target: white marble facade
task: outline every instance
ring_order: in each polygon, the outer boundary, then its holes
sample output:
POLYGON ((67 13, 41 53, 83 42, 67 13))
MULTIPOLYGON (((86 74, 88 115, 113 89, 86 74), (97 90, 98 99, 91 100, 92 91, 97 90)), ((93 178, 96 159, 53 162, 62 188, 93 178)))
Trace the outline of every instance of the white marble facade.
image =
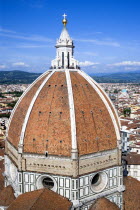
POLYGON ((33 191, 44 187, 42 183, 45 178, 52 180, 53 185, 51 188, 52 190, 65 197, 66 197, 72 201, 74 205, 74 208, 79 209, 79 208, 85 210, 89 208, 94 201, 98 198, 103 197, 107 197, 110 201, 115 202, 121 209, 122 205, 122 181, 123 177, 122 172, 122 167, 118 166, 110 168, 100 171, 81 176, 78 178, 74 178, 66 176, 60 176, 51 174, 43 173, 39 173, 23 171, 23 172, 18 171, 16 167, 6 155, 5 158, 5 186, 10 184, 14 188, 16 196, 23 193, 33 191), (94 184, 93 180, 99 173, 100 179, 100 183, 94 184))

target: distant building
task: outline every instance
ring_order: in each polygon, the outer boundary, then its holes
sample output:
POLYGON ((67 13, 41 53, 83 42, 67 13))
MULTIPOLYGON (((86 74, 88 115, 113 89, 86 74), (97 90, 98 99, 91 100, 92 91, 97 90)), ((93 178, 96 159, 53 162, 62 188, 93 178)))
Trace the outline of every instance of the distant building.
POLYGON ((127 154, 130 150, 129 143, 129 132, 126 130, 121 130, 121 134, 122 148, 122 153, 123 153, 127 154))
POLYGON ((121 99, 129 99, 129 94, 128 94, 126 89, 123 89, 119 95, 118 98, 121 99))
POLYGON ((140 142, 136 143, 134 144, 136 145, 131 146, 130 151, 131 149, 131 152, 135 153, 140 154, 140 142))
POLYGON ((127 161, 126 162, 126 168, 128 172, 128 174, 126 175, 131 176, 136 179, 140 181, 140 154, 134 153, 129 153, 127 156, 123 157, 123 160, 127 161))

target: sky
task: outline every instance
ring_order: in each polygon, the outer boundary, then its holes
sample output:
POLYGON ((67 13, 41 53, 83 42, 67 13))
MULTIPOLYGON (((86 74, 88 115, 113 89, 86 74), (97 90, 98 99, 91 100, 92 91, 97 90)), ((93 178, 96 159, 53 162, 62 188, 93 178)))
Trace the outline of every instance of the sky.
POLYGON ((80 63, 81 68, 89 74, 100 73, 109 73, 133 71, 140 70, 140 0, 57 0, 0 0, 0 71, 7 70, 22 70, 32 72, 43 72, 49 69, 51 65, 51 60, 55 58, 56 54, 55 44, 60 35, 63 27, 62 22, 62 15, 66 12, 68 21, 67 28, 69 33, 73 40, 75 45, 74 56, 80 63))

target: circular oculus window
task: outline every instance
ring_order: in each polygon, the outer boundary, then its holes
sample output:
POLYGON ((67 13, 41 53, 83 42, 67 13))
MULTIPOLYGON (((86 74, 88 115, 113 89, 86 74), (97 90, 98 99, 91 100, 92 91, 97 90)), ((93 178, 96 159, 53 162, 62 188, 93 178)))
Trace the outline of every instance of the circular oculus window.
POLYGON ((45 177, 42 181, 42 183, 45 188, 52 189, 54 186, 54 181, 49 177, 45 177))
POLYGON ((108 175, 104 172, 100 172, 96 174, 92 177, 91 182, 91 189, 92 191, 97 193, 100 192, 105 189, 106 186, 108 181, 107 176, 108 175))
POLYGON ((57 190, 57 185, 56 181, 53 177, 46 175, 42 175, 38 177, 36 185, 38 190, 39 189, 45 188, 53 190, 55 193, 57 190))

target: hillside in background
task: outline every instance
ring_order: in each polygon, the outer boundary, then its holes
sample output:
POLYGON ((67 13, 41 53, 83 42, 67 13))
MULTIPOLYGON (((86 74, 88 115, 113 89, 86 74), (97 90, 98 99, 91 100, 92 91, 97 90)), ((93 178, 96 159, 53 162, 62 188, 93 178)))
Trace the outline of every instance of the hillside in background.
POLYGON ((21 71, 16 70, 14 71, 0 71, 0 84, 29 84, 33 82, 37 77, 41 75, 41 73, 32 73, 21 71))
MULTIPOLYGON (((124 73, 120 72, 112 74, 107 73, 105 74, 99 74, 89 75, 92 76, 97 82, 102 83, 140 83, 140 71, 137 71, 133 72, 126 72, 124 73)), ((33 73, 21 71, 16 70, 14 71, 0 71, 0 84, 29 84, 33 82, 37 77, 41 75, 41 73, 33 73)))
POLYGON ((133 72, 126 72, 124 73, 120 72, 112 74, 109 74, 109 73, 99 76, 101 75, 92 75, 92 76, 97 82, 102 83, 140 83, 140 71, 135 71, 133 72))

